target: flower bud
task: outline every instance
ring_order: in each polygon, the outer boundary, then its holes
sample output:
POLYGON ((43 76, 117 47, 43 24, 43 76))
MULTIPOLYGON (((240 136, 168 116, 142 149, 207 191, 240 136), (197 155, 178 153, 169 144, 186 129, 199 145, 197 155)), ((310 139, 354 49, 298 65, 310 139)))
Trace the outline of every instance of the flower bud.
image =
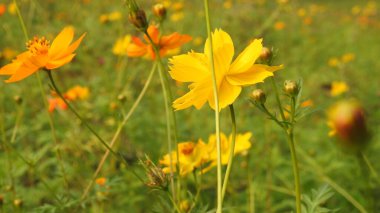
POLYGON ((167 190, 170 182, 170 177, 166 174, 165 174, 161 168, 157 166, 150 160, 148 156, 146 156, 146 160, 145 161, 141 161, 144 168, 146 172, 148 179, 148 180, 146 183, 147 186, 152 188, 156 188, 164 190, 167 190))
POLYGON ((19 207, 21 207, 23 203, 24 202, 20 199, 15 199, 13 202, 14 206, 19 207))
POLYGON ((266 96, 263 90, 261 89, 255 89, 251 94, 251 98, 256 102, 261 104, 265 104, 266 100, 266 96))
POLYGON ((370 135, 366 125, 366 119, 364 111, 360 104, 355 101, 341 101, 332 106, 329 110, 328 113, 329 124, 332 130, 330 135, 336 135, 343 145, 351 147, 358 148, 366 144, 370 138, 370 135))
POLYGON ((294 96, 298 95, 300 89, 298 84, 294 81, 290 80, 286 80, 288 81, 285 81, 284 86, 284 91, 289 95, 294 96))
POLYGON ((270 60, 272 56, 272 52, 269 48, 265 47, 263 47, 261 53, 259 57, 261 60, 266 61, 270 60))
POLYGON ((4 196, 0 194, 0 206, 2 206, 4 202, 4 196))
POLYGON ((129 20, 138 30, 145 31, 148 27, 148 23, 146 17, 145 11, 141 10, 142 9, 138 9, 134 11, 130 11, 129 16, 129 20))
POLYGON ((23 101, 21 97, 17 95, 18 96, 14 96, 13 98, 16 103, 16 104, 21 105, 23 101))
POLYGON ((119 102, 124 103, 125 102, 127 98, 125 94, 121 93, 123 94, 119 94, 117 97, 118 101, 121 101, 119 102))
POLYGON ((165 19, 166 18, 166 14, 167 12, 165 6, 163 4, 157 3, 159 4, 155 4, 153 7, 153 12, 156 17, 161 21, 165 19))

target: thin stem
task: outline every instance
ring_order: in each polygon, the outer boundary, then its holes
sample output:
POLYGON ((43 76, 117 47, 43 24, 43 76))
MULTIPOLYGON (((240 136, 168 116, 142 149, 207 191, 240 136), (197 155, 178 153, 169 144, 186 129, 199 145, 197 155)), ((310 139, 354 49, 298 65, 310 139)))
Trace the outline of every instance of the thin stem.
MULTIPOLYGON (((151 82, 157 67, 157 63, 154 63, 147 80, 143 88, 134 103, 133 103, 131 108, 126 115, 123 120, 118 127, 115 134, 114 135, 110 144, 111 149, 114 145, 122 130, 124 126, 132 115, 137 107, 144 96, 151 82)), ((81 199, 85 199, 94 183, 94 182, 101 170, 106 160, 109 155, 110 152, 107 148, 107 150, 100 161, 91 181, 90 182, 87 186, 83 194, 81 199)))
POLYGON ((301 193, 300 184, 299 169, 298 164, 295 147, 294 140, 294 136, 293 129, 295 113, 295 98, 291 96, 291 111, 292 121, 290 126, 286 132, 287 134, 288 144, 290 149, 292 161, 293 173, 294 177, 294 181, 296 197, 296 211, 297 213, 301 213, 301 193))
MULTIPOLYGON (((65 169, 64 168, 61 153, 59 149, 59 146, 55 131, 54 123, 52 117, 49 112, 48 109, 48 105, 46 95, 44 90, 42 86, 42 84, 39 73, 38 71, 36 74, 39 87, 43 100, 46 111, 48 113, 49 123, 51 131, 52 136, 56 146, 56 154, 57 158, 62 174, 64 184, 69 194, 69 192, 68 181, 65 169)), ((24 36, 27 42, 29 38, 26 26, 24 20, 20 11, 16 0, 13 0, 14 6, 15 4, 16 11, 24 36)))
POLYGON ((109 145, 100 137, 96 131, 92 129, 92 127, 88 124, 86 120, 82 118, 79 114, 64 97, 56 85, 50 70, 47 70, 48 76, 50 81, 53 88, 57 94, 64 102, 68 107, 75 115, 85 126, 91 132, 111 153, 117 157, 121 157, 116 153, 115 153, 109 145))
POLYGON ((222 190, 222 202, 223 202, 225 195, 227 187, 230 174, 231 173, 234 156, 235 145, 236 137, 236 124, 235 113, 234 108, 232 103, 231 105, 229 105, 230 112, 232 125, 232 140, 230 146, 229 154, 229 158, 227 167, 224 179, 222 190))
POLYGON ((211 30, 211 26, 209 10, 209 5, 208 0, 204 0, 204 6, 208 37, 209 43, 210 53, 209 57, 211 69, 213 88, 214 101, 215 109, 215 129, 216 137, 217 145, 216 143, 217 153, 217 206, 216 213, 221 213, 222 211, 223 202, 222 195, 222 176, 221 153, 221 148, 220 131, 219 110, 218 87, 216 79, 216 74, 214 62, 213 44, 211 30))
POLYGON ((166 191, 167 194, 170 200, 178 213, 181 213, 181 211, 177 204, 172 196, 172 194, 168 191, 166 191))
POLYGON ((378 173, 377 172, 372 165, 372 164, 367 157, 362 151, 360 154, 362 158, 369 170, 377 181, 380 182, 378 173))
MULTIPOLYGON (((159 66, 159 74, 163 92, 164 96, 165 106, 166 118, 167 122, 166 123, 168 139, 168 151, 172 154, 172 133, 174 138, 173 138, 177 145, 177 128, 176 117, 174 111, 171 106, 172 99, 172 94, 169 85, 169 81, 164 71, 165 69, 162 61, 160 56, 159 47, 155 44, 153 40, 147 31, 144 32, 153 48, 155 53, 155 59, 159 66), (174 122, 171 126, 170 121, 174 122), (173 133, 171 132, 171 128, 173 128, 173 133)), ((180 186, 181 188, 180 166, 178 146, 176 146, 177 166, 176 168, 178 172, 177 173, 178 180, 177 183, 177 201, 180 202, 180 186)), ((170 171, 172 177, 174 172, 172 155, 170 154, 169 157, 170 167, 170 171)), ((171 179, 172 193, 174 198, 176 193, 174 186, 174 181, 175 180, 171 179)))
POLYGON ((282 120, 282 121, 286 121, 285 115, 283 110, 279 94, 277 85, 273 76, 271 76, 270 79, 271 79, 272 87, 274 88, 276 99, 278 106, 279 110, 282 120))

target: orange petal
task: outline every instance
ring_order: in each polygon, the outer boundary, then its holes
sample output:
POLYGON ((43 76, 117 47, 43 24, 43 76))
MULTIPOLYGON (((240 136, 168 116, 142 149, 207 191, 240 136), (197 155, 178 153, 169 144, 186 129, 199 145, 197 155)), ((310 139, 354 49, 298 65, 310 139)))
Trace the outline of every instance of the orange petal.
POLYGON ((0 69, 0 75, 12 75, 16 72, 15 71, 19 69, 22 64, 22 62, 20 61, 15 60, 11 63, 6 65, 0 69))
POLYGON ((22 64, 24 65, 20 66, 18 70, 7 80, 4 82, 10 83, 14 82, 19 81, 31 75, 36 72, 39 68, 35 66, 27 66, 26 64, 22 64))
POLYGON ((72 27, 65 27, 57 36, 54 40, 50 48, 49 49, 49 57, 52 58, 56 58, 57 56, 68 48, 72 40, 74 35, 74 31, 72 27))
MULTIPOLYGON (((147 30, 148 33, 151 38, 155 44, 158 44, 159 42, 159 33, 158 28, 154 25, 150 25, 147 30)), ((150 43, 150 40, 146 37, 148 36, 144 35, 144 39, 145 39, 147 43, 150 43)))
POLYGON ((73 59, 76 54, 71 54, 67 56, 56 60, 52 60, 47 63, 45 67, 50 70, 55 69, 64 65, 68 63, 73 59))
POLYGON ((188 42, 192 39, 192 37, 188 35, 181 35, 178 33, 173 33, 173 34, 166 36, 162 36, 162 38, 160 40, 160 47, 167 49, 173 49, 179 47, 188 42))
POLYGON ((134 43, 133 43, 129 45, 127 49, 127 55, 130 57, 139 57, 145 55, 147 52, 147 47, 144 43, 144 46, 141 46, 134 43))

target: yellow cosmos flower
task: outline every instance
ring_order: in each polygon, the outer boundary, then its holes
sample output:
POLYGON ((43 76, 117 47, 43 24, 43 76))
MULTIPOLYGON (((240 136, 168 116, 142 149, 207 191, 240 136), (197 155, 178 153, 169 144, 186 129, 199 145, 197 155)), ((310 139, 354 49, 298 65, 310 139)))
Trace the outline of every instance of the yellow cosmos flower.
POLYGON ((121 55, 125 56, 127 55, 127 51, 128 47, 131 42, 131 36, 129 35, 127 35, 123 37, 118 39, 115 43, 112 50, 113 54, 117 55, 121 55))
POLYGON ((341 59, 343 63, 347 63, 353 61, 355 58, 355 54, 351 53, 347 53, 343 55, 341 59))
MULTIPOLYGON (((214 55, 215 71, 218 89, 219 103, 220 109, 224 108, 234 102, 241 92, 242 86, 251 85, 261 82, 266 78, 273 75, 273 72, 282 68, 282 66, 270 66, 258 64, 254 64, 257 59, 260 55, 262 50, 262 39, 256 39, 232 62, 234 54, 234 46, 230 36, 225 31, 218 29, 212 34, 214 55)), ((189 86, 190 91, 188 93, 174 101, 173 106, 176 110, 181 110, 193 106, 199 109, 208 101, 210 107, 214 109, 214 102, 212 80, 209 58, 210 57, 209 40, 207 39, 205 44, 204 53, 199 53, 191 52, 170 58, 170 74, 173 79, 180 82, 192 82, 189 86)))
MULTIPOLYGON (((190 142, 183 142, 178 144, 179 160, 180 164, 180 175, 183 176, 193 171, 194 169, 199 168, 206 162, 208 158, 206 148, 206 144, 201 140, 199 140, 198 143, 190 142)), ((171 155, 172 166, 174 171, 176 170, 177 160, 177 154, 175 150, 170 154, 165 155, 160 162, 160 164, 164 165, 163 172, 166 173, 170 173, 171 169, 170 159, 170 155, 171 155)))
POLYGON ((331 85, 330 95, 334 97, 337 96, 338 96, 348 91, 349 89, 348 85, 345 82, 341 81, 333 81, 331 85))
MULTIPOLYGON (((252 135, 250 132, 248 132, 244 134, 237 134, 236 137, 235 142, 234 155, 243 153, 244 152, 248 150, 251 146, 250 139, 252 135)), ((230 151, 232 140, 232 135, 230 135, 227 139, 227 136, 223 133, 221 133, 221 159, 222 165, 227 165, 230 155, 230 151)), ((207 168, 203 170, 203 172, 207 171, 213 167, 217 165, 217 156, 216 139, 216 135, 214 134, 209 137, 209 140, 207 146, 207 150, 209 154, 209 160, 211 163, 207 168)))
POLYGON ((66 27, 60 32, 51 45, 49 41, 44 38, 46 37, 38 38, 36 37, 32 40, 27 43, 28 50, 18 55, 10 64, 6 65, 0 69, 0 75, 8 75, 11 77, 5 82, 9 83, 19 81, 31 75, 40 69, 43 68, 50 70, 55 69, 64 65, 70 62, 74 58, 75 54, 74 52, 78 47, 85 35, 84 33, 81 37, 71 44, 74 35, 74 31, 72 27, 66 27))

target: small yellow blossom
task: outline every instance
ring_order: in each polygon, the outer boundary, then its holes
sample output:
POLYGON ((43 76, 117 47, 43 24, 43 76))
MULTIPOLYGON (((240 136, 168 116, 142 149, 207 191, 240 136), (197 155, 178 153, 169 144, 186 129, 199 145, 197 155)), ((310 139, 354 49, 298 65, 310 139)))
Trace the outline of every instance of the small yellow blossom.
POLYGON ((78 100, 78 99, 82 100, 86 99, 89 95, 89 89, 87 87, 75 86, 74 86, 65 93, 65 98, 69 99, 70 100, 78 100))
POLYGON ((203 37, 199 36, 197 38, 196 36, 193 40, 193 44, 196 46, 198 46, 202 44, 204 40, 203 37))
POLYGON ((223 6, 225 9, 229 9, 232 8, 232 0, 225 0, 223 4, 223 6))
POLYGON ((352 7, 351 12, 353 15, 357 15, 360 14, 361 10, 361 7, 357 5, 356 5, 352 7))
POLYGON ((328 65, 331 67, 338 67, 340 63, 339 59, 335 57, 334 57, 330 59, 329 58, 328 65))
POLYGON ((173 22, 177 22, 183 19, 184 17, 184 13, 182 12, 176 12, 174 13, 170 16, 170 20, 173 22))
POLYGON ((174 10, 178 10, 176 11, 183 9, 184 5, 183 6, 183 2, 177 2, 173 4, 172 3, 171 8, 174 10))
POLYGON ((348 91, 349 89, 348 85, 345 82, 341 81, 333 81, 331 85, 330 95, 334 97, 337 96, 338 96, 348 91))
POLYGON ((298 9, 297 14, 299 17, 303 17, 306 16, 306 10, 307 9, 302 8, 298 9))
POLYGON ((10 3, 8 6, 8 12, 12 15, 16 15, 16 11, 17 5, 14 3, 10 3))
POLYGON ((113 54, 118 55, 127 55, 127 49, 129 45, 131 42, 131 37, 130 35, 126 35, 126 36, 119 38, 115 43, 112 50, 113 54))
POLYGON ((115 12, 111 12, 108 16, 108 20, 111 21, 116 21, 121 19, 122 18, 122 14, 118 11, 113 11, 115 12))
POLYGON ((347 63, 353 61, 355 58, 355 54, 351 53, 347 53, 343 55, 341 59, 343 63, 347 63))

